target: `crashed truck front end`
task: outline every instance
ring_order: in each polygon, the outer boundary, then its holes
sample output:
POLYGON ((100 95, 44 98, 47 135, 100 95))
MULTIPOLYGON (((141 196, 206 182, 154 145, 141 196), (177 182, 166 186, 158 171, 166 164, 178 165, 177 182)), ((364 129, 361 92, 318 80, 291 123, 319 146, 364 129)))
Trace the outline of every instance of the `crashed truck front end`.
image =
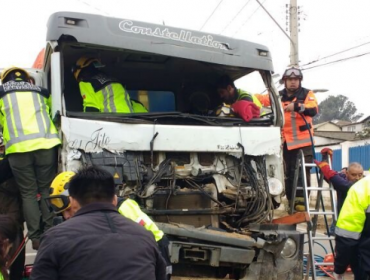
POLYGON ((119 189, 118 195, 135 199, 167 235, 170 241, 170 253, 174 276, 206 278, 222 278, 228 275, 234 279, 302 279, 302 256, 303 235, 296 231, 294 226, 279 225, 271 224, 273 210, 279 206, 283 193, 280 141, 280 127, 262 127, 254 126, 238 127, 161 125, 156 123, 121 123, 104 120, 103 116, 95 120, 78 118, 74 116, 62 117, 63 151, 64 166, 66 170, 74 170, 83 165, 99 165, 113 174, 119 189))

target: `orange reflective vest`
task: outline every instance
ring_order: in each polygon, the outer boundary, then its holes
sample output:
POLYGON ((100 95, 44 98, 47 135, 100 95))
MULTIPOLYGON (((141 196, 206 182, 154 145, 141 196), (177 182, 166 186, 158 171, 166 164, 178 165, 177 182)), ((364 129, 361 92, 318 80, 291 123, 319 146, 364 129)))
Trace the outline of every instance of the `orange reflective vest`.
MULTIPOLYGON (((294 103, 294 111, 292 112, 284 111, 285 122, 282 131, 282 136, 287 145, 287 149, 291 150, 313 145, 310 138, 310 130, 313 138, 313 129, 312 118, 318 113, 318 106, 316 98, 313 92, 305 88, 301 88, 292 96, 288 96, 285 89, 279 92, 281 96, 282 107, 284 108, 291 103, 294 103), (305 118, 309 127, 308 128, 304 119, 305 118)), ((264 106, 270 106, 270 100, 268 94, 263 95, 259 94, 255 95, 264 106)))

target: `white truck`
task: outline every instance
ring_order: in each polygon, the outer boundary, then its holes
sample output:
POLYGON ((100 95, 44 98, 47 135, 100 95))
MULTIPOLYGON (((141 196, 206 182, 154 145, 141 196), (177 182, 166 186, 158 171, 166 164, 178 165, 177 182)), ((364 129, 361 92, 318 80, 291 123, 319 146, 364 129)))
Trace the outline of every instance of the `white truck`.
POLYGON ((119 195, 135 199, 167 235, 170 241, 169 251, 175 279, 217 279, 221 278, 261 280, 278 279, 303 279, 303 236, 294 226, 271 224, 273 210, 279 206, 283 194, 283 170, 280 129, 283 124, 283 116, 278 94, 272 80, 273 67, 269 50, 265 46, 249 42, 201 32, 123 19, 81 13, 59 12, 49 17, 43 69, 32 73, 36 83, 49 89, 52 94, 52 114, 62 139, 59 161, 60 170, 75 170, 86 165, 98 165, 112 173, 115 179, 119 195), (83 112, 81 93, 71 71, 77 60, 84 55, 98 57, 105 66, 104 71, 119 80, 130 93, 131 98, 140 100, 150 112, 133 114, 83 112), (216 92, 216 80, 226 74, 234 80, 244 77, 257 77, 267 90, 271 103, 270 112, 247 123, 238 118, 214 116, 206 114, 221 103, 216 92))

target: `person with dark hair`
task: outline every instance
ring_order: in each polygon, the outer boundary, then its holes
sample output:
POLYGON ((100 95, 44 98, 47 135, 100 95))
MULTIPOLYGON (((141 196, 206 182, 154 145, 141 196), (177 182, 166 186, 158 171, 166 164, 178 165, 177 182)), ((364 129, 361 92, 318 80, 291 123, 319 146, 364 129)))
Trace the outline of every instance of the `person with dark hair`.
MULTIPOLYGON (((166 272, 169 277, 172 273, 172 265, 170 261, 168 246, 169 242, 165 234, 157 226, 147 214, 143 212, 138 204, 134 199, 119 197, 118 199, 117 208, 118 212, 123 216, 139 224, 152 233, 157 243, 161 253, 167 264, 166 272)), ((67 220, 74 216, 75 212, 71 207, 69 191, 69 183, 75 174, 73 171, 65 171, 56 176, 50 187, 50 196, 46 198, 46 202, 56 215, 61 214, 65 220, 67 220)))
MULTIPOLYGON (((166 279, 166 266, 154 238, 153 234, 140 225, 124 217, 116 210, 117 200, 113 175, 98 167, 91 166, 80 170, 72 177, 68 178, 68 191, 70 198, 70 207, 75 214, 64 222, 46 232, 42 238, 40 248, 36 258, 30 280, 52 279, 82 279, 90 276, 95 279, 143 279, 151 279, 162 280, 166 279)), ((60 206, 63 206, 63 198, 59 197, 60 206)))
MULTIPOLYGON (((231 107, 233 113, 237 115, 247 122, 254 118, 259 118, 261 113, 262 106, 260 102, 254 95, 240 89, 237 89, 233 80, 229 76, 225 75, 225 76, 220 77, 216 84, 217 92, 220 98, 226 105, 220 105, 223 106, 227 106, 231 107)), ((216 109, 216 115, 220 115, 217 112, 223 112, 222 108, 221 108, 217 110, 216 109)))
POLYGON ((19 230, 15 221, 8 215, 0 215, 0 280, 9 280, 9 275, 7 270, 8 262, 11 257, 9 253, 17 236, 18 230, 19 230))

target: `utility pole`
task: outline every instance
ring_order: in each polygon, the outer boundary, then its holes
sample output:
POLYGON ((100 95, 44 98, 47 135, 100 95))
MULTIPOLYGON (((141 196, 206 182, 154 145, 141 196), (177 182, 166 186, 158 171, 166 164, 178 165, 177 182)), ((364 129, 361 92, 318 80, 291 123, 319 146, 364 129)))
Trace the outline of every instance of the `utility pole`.
POLYGON ((298 11, 297 0, 290 0, 289 14, 290 16, 290 37, 291 41, 290 46, 290 62, 291 66, 299 66, 298 44, 298 11))

